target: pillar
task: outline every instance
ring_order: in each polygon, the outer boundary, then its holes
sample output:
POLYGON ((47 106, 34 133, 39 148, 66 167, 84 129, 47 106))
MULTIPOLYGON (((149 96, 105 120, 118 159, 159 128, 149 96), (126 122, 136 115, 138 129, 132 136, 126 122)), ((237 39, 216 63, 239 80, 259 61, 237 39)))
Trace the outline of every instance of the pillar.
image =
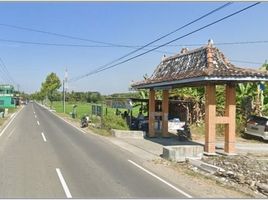
POLYGON ((205 86, 205 131, 205 153, 209 155, 210 154, 215 154, 215 140, 216 120, 216 94, 215 96, 216 90, 216 86, 213 84, 209 84, 205 86))
POLYGON ((150 88, 149 95, 149 121, 148 125, 149 131, 148 136, 151 137, 155 137, 155 90, 151 89, 150 88))
POLYGON ((228 116, 229 120, 229 124, 225 124, 225 142, 224 149, 225 153, 230 154, 234 154, 235 152, 235 136, 236 112, 236 99, 235 88, 235 84, 227 84, 226 87, 226 93, 225 112, 225 116, 228 116))
POLYGON ((169 137, 168 128, 168 121, 169 105, 169 91, 167 90, 163 90, 162 111, 162 137, 169 137))

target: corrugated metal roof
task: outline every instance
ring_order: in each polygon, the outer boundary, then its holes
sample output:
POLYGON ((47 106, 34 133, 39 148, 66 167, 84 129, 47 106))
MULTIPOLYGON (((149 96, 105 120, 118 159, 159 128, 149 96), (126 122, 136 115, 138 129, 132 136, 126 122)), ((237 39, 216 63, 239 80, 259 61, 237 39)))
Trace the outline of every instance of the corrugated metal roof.
POLYGON ((189 51, 186 48, 182 49, 181 53, 174 56, 169 57, 162 60, 153 73, 148 79, 132 84, 132 87, 137 89, 154 87, 171 86, 176 87, 181 85, 186 86, 194 86, 198 84, 205 84, 209 82, 223 83, 228 82, 240 82, 263 81, 268 81, 268 72, 251 69, 240 68, 235 66, 228 61, 220 50, 209 43, 208 45, 200 48, 189 51))

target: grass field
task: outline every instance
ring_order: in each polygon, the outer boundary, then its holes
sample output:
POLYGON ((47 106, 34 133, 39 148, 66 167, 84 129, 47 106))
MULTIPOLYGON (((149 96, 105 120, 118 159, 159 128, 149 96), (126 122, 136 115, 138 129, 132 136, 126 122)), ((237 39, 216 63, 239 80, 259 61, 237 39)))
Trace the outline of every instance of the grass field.
MULTIPOLYGON (((91 104, 87 103, 76 103, 77 107, 77 117, 80 118, 84 115, 87 114, 87 115, 91 115, 91 104)), ((57 111, 55 112, 62 113, 63 113, 63 106, 62 102, 53 102, 53 108, 57 111)), ((68 114, 73 111, 73 106, 74 104, 66 102, 65 107, 66 110, 65 113, 68 114)))
MULTIPOLYGON (((76 104, 77 106, 77 118, 81 119, 80 118, 85 114, 91 116, 92 112, 92 104, 90 103, 77 102, 75 103, 66 102, 65 107, 66 111, 65 112, 66 114, 70 114, 70 111, 71 113, 73 109, 73 105, 76 104)), ((63 113, 63 103, 59 101, 55 102, 53 102, 53 109, 54 109, 59 113, 63 113)), ((116 109, 114 108, 106 107, 104 104, 103 109, 103 114, 106 115, 115 115, 116 111, 116 109), (106 110, 107 108, 107 112, 106 114, 106 110)), ((138 114, 139 110, 140 107, 136 106, 132 111, 134 117, 135 115, 135 118, 138 114)), ((121 112, 122 113, 127 109, 119 109, 121 112)))

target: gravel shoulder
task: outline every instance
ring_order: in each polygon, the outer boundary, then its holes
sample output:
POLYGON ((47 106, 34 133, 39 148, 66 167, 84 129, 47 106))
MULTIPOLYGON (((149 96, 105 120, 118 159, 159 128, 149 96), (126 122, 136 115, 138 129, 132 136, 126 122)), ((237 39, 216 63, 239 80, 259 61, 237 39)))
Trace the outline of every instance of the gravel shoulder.
POLYGON ((207 163, 217 166, 225 170, 222 171, 217 171, 214 175, 227 185, 229 185, 250 191, 254 193, 267 198, 268 196, 268 153, 249 153, 245 155, 229 156, 205 157, 202 160, 207 163))

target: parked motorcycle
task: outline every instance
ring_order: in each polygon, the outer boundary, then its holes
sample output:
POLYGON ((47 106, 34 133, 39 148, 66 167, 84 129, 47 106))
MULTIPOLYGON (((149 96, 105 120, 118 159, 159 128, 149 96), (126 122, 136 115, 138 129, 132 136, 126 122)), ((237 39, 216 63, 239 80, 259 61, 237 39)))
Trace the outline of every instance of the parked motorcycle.
POLYGON ((181 141, 187 141, 192 140, 192 138, 190 128, 188 124, 185 124, 182 128, 182 129, 177 130, 178 139, 181 141))
POLYGON ((89 119, 89 117, 87 116, 83 116, 81 120, 81 128, 83 128, 88 127, 89 119))

